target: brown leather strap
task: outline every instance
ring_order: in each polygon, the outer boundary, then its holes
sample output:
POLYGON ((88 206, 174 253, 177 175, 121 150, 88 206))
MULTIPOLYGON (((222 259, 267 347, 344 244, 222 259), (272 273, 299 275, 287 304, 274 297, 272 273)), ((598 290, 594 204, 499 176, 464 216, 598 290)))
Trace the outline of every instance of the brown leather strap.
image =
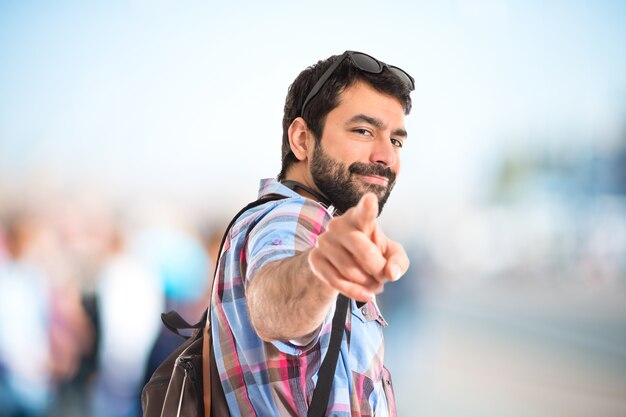
MULTIPOLYGON (((203 340, 202 358, 203 378, 203 387, 211 386, 212 379, 211 376, 211 359, 210 351, 212 347, 211 340, 211 331, 210 314, 207 314, 207 322, 204 331, 207 332, 203 340)), ((204 401, 204 417, 211 417, 211 389, 203 389, 204 393, 203 397, 204 401)))

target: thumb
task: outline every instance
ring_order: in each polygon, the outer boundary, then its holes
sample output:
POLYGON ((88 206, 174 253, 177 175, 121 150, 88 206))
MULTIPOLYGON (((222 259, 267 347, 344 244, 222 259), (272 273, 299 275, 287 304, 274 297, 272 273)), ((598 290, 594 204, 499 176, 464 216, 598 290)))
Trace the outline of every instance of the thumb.
POLYGON ((358 229, 370 235, 374 232, 376 223, 375 224, 378 214, 378 198, 372 193, 366 193, 361 198, 358 203, 354 208, 351 214, 352 214, 353 223, 356 227, 358 229))

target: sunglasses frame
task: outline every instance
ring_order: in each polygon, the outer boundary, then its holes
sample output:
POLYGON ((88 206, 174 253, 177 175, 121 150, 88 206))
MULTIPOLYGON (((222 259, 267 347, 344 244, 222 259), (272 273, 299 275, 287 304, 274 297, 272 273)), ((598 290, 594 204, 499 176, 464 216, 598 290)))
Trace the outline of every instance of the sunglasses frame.
POLYGON ((353 65, 360 70, 368 73, 379 74, 383 71, 385 67, 389 68, 412 92, 415 88, 415 82, 413 77, 405 71, 398 67, 387 64, 375 58, 368 54, 356 51, 347 50, 333 62, 333 63, 322 75, 315 84, 305 99, 300 111, 300 115, 302 115, 307 105, 319 92, 334 72, 347 57, 350 57, 353 65), (359 55, 364 56, 370 59, 379 67, 375 70, 363 67, 354 57, 359 55))

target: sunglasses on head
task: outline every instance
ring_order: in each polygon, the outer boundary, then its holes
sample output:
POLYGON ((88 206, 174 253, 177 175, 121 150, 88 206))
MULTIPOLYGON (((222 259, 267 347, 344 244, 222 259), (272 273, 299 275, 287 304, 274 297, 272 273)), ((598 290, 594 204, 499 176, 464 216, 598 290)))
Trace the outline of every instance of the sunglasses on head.
POLYGON ((375 74, 380 74, 383 70, 386 67, 404 83, 411 92, 415 87, 414 79, 405 71, 398 67, 387 64, 365 53, 353 51, 346 51, 333 62, 333 63, 322 75, 315 84, 307 96, 302 106, 300 114, 302 115, 307 105, 318 93, 333 73, 346 58, 350 57, 351 61, 355 67, 364 72, 375 74))

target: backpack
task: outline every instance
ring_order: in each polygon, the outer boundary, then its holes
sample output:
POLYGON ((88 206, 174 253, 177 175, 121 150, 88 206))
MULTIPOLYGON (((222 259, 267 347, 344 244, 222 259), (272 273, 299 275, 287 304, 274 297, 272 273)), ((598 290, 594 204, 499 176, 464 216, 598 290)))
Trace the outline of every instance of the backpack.
MULTIPOLYGON (((210 303, 199 322, 192 325, 188 323, 175 311, 164 313, 160 317, 168 329, 187 340, 167 357, 155 371, 142 391, 141 400, 144 417, 229 417, 230 414, 215 362, 211 333, 210 303), (183 336, 181 330, 193 330, 192 336, 183 336)), ((339 352, 349 301, 345 296, 339 294, 333 321, 329 349, 321 365, 309 410, 308 417, 325 415, 339 352)), ((223 236, 219 251, 220 256, 230 229, 238 218, 247 210, 270 201, 287 198, 281 195, 271 194, 262 197, 246 206, 232 219, 223 236)), ((214 281, 218 270, 216 266, 214 281)))
POLYGON ((207 308, 199 322, 193 325, 188 324, 176 311, 161 314, 162 321, 167 328, 183 337, 181 330, 190 329, 194 330, 192 335, 163 361, 155 371, 148 382, 143 388, 141 401, 144 417, 167 417, 171 416, 198 417, 205 417, 205 405, 212 415, 229 417, 229 413, 213 355, 210 322, 207 308), (205 385, 211 388, 205 390, 205 385), (206 356, 209 360, 203 360, 206 356), (206 365, 209 369, 205 370, 206 365))

